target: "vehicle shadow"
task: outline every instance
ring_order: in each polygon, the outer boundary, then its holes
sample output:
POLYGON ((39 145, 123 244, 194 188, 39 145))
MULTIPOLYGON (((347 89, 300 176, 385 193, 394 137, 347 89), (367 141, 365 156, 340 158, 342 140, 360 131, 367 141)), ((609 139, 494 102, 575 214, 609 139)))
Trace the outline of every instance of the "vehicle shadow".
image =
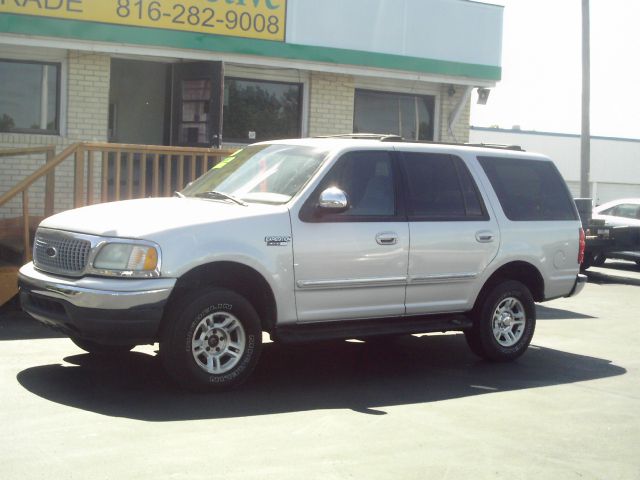
POLYGON ((385 407, 448 400, 464 397, 578 382, 625 374, 626 370, 606 360, 534 346, 515 363, 499 364, 480 361, 469 352, 463 335, 407 336, 393 340, 363 343, 337 342, 293 346, 265 344, 259 365, 249 382, 236 390, 218 394, 194 394, 178 390, 164 377, 158 357, 134 351, 117 357, 103 358, 83 354, 65 358, 66 365, 56 364, 33 367, 18 373, 17 380, 25 389, 49 401, 105 415, 153 422, 240 417, 325 409, 347 409, 368 414, 385 415, 385 407))
POLYGON ((536 320, 559 320, 582 319, 588 319, 597 318, 592 316, 564 309, 559 309, 536 304, 536 320))
POLYGON ((599 267, 596 269, 592 268, 586 271, 589 283, 593 283, 601 285, 606 284, 617 284, 635 286, 640 286, 640 277, 636 268, 623 263, 615 263, 611 264, 607 263, 603 266, 599 267), (624 273, 628 272, 632 274, 624 273))

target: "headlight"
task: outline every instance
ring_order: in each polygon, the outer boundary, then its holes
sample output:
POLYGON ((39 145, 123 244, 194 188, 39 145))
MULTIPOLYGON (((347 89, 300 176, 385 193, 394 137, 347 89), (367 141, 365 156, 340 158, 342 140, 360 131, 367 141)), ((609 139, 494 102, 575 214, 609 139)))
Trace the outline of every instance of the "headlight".
POLYGON ((107 243, 101 248, 93 262, 93 267, 101 273, 109 275, 128 277, 145 277, 158 276, 159 257, 158 250, 152 246, 146 245, 122 243, 107 243))

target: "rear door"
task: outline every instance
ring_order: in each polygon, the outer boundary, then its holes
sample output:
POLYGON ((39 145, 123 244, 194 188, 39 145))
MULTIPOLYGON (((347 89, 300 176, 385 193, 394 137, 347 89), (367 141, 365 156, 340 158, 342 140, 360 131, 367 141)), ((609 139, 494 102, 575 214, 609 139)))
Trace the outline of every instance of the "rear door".
POLYGON ((400 155, 405 185, 404 189, 411 241, 406 298, 406 311, 407 315, 468 310, 472 303, 479 277, 496 255, 500 244, 500 233, 496 219, 490 215, 478 187, 462 159, 451 154, 404 151, 400 155))

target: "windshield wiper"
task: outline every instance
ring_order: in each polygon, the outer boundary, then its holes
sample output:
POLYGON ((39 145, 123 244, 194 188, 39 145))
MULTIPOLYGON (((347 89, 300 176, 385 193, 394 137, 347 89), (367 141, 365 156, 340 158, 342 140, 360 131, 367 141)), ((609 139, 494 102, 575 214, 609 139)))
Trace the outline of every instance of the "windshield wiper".
POLYGON ((195 194, 195 197, 202 198, 219 199, 232 201, 237 204, 243 206, 248 206, 247 203, 233 196, 223 192, 215 191, 206 191, 208 192, 203 192, 195 194))
POLYGON ((181 198, 185 198, 185 195, 178 191, 175 191, 173 195, 174 196, 181 198))

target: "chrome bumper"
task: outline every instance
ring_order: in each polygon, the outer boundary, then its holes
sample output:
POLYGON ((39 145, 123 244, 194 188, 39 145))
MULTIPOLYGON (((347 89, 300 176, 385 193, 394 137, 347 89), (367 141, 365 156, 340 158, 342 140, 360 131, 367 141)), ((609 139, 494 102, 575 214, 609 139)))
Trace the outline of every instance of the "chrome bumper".
POLYGON ((79 278, 72 280, 61 277, 48 275, 35 269, 31 262, 20 269, 18 279, 22 308, 35 319, 70 336, 108 344, 143 344, 157 341, 165 307, 177 279, 150 279, 130 280, 90 277, 79 278))
POLYGON ((88 277, 72 280, 56 276, 52 276, 36 270, 32 262, 23 266, 19 271, 18 278, 19 283, 28 287, 31 293, 45 297, 65 301, 79 308, 85 308, 107 310, 126 310, 164 302, 168 299, 177 279, 152 279, 128 280, 88 277))

